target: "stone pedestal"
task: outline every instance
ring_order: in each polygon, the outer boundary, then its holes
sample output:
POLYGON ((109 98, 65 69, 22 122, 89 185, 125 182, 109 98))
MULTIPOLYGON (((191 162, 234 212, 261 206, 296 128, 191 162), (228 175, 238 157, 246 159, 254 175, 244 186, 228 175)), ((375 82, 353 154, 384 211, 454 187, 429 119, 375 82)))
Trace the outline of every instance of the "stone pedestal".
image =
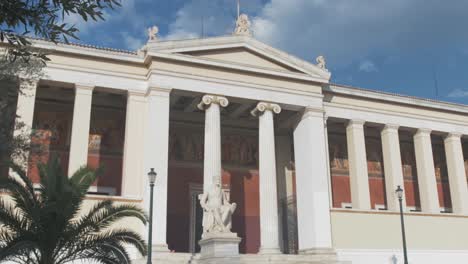
POLYGON ((198 242, 201 248, 200 256, 200 260, 207 260, 209 263, 209 260, 215 258, 219 258, 234 257, 239 256, 239 244, 241 240, 236 233, 216 233, 212 234, 208 233, 203 235, 202 239, 198 242))

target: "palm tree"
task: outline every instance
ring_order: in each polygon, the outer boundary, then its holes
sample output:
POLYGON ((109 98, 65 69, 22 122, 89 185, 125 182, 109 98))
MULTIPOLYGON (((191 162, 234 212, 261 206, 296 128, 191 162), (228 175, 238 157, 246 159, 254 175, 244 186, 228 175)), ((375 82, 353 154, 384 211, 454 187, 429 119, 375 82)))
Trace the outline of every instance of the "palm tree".
POLYGON ((13 169, 18 176, 0 180, 0 192, 7 193, 0 198, 0 262, 9 261, 16 263, 41 264, 58 264, 81 260, 91 261, 95 263, 112 264, 131 263, 126 246, 134 246, 142 255, 146 255, 146 244, 139 234, 127 228, 115 228, 115 222, 127 217, 139 219, 142 223, 146 223, 147 217, 143 210, 136 206, 123 204, 117 205, 110 200, 99 201, 87 212, 80 211, 87 191, 96 178, 96 172, 84 167, 75 172, 70 178, 65 176, 57 158, 52 158, 47 165, 39 164, 40 186, 35 189, 31 181, 19 167, 13 165, 13 169))

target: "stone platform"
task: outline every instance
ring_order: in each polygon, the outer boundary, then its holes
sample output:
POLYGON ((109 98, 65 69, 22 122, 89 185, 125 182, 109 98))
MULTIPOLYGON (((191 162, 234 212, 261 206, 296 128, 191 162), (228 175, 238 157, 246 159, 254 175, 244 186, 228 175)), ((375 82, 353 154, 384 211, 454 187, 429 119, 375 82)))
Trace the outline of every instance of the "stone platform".
MULTIPOLYGON (((294 264, 353 264, 348 261, 341 261, 325 259, 321 256, 317 255, 289 255, 283 254, 271 255, 249 254, 241 254, 237 256, 227 257, 216 257, 212 258, 208 261, 200 259, 200 254, 180 253, 161 253, 153 255, 153 263, 178 264, 221 264, 285 264, 289 263, 294 264)), ((146 264, 146 260, 134 261, 139 264, 146 264)))

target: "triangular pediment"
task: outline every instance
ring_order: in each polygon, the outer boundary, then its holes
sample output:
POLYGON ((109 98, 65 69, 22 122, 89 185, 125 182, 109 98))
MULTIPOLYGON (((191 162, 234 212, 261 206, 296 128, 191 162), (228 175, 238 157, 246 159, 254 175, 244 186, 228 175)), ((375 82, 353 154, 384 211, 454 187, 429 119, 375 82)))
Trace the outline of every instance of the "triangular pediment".
POLYGON ((248 65, 254 67, 283 71, 301 72, 297 70, 284 64, 279 63, 271 59, 256 53, 255 53, 244 47, 239 47, 237 48, 232 48, 212 50, 197 51, 187 52, 182 54, 213 60, 223 61, 229 63, 241 64, 248 65))
POLYGON ((277 74, 281 76, 289 75, 307 79, 312 79, 321 82, 328 82, 331 75, 327 70, 320 68, 315 65, 269 46, 250 37, 229 36, 213 38, 158 42, 148 46, 148 53, 154 57, 161 57, 167 59, 189 61, 197 63, 237 69, 248 71, 259 71, 259 72, 273 75, 277 74))

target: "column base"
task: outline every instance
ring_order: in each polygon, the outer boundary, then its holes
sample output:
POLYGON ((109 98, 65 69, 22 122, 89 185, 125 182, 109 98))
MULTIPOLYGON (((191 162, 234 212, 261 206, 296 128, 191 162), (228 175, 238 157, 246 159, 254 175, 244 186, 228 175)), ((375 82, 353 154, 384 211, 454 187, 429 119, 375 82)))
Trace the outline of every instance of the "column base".
POLYGON ((152 252, 155 253, 169 253, 170 251, 167 244, 153 244, 152 247, 152 252))
POLYGON ((259 250, 258 254, 261 255, 275 255, 282 254, 282 253, 279 247, 277 248, 265 248, 261 247, 259 250))

